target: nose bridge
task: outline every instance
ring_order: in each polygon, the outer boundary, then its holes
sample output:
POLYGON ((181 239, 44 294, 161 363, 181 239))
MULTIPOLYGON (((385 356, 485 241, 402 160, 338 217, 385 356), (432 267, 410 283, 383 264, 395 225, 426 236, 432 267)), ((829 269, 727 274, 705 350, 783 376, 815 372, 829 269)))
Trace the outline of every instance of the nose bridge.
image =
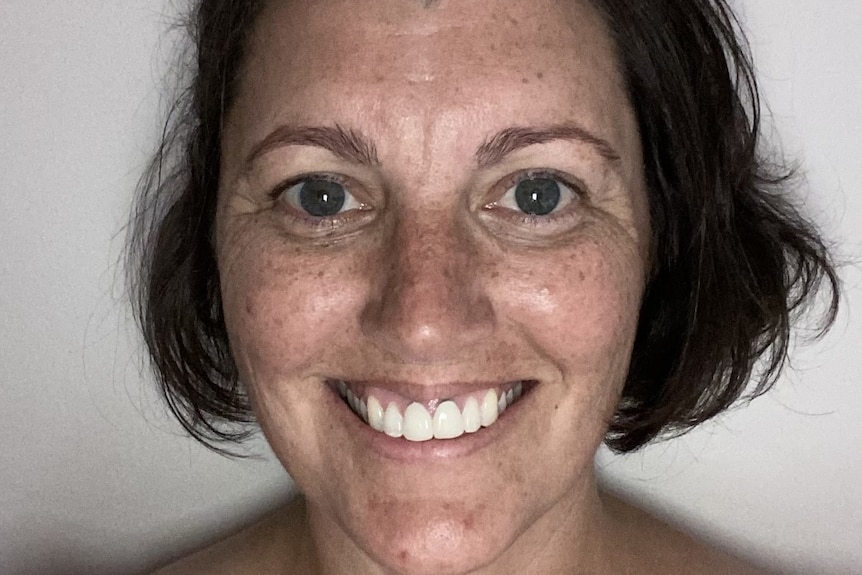
POLYGON ((493 327, 493 310, 482 283, 480 252, 465 226, 443 210, 405 216, 396 224, 385 249, 385 265, 381 267, 382 281, 376 282, 379 291, 372 297, 364 318, 365 329, 379 344, 405 361, 416 362, 443 362, 451 360, 489 335, 493 327))
POLYGON ((401 291, 405 311, 421 315, 425 309, 430 314, 432 306, 442 306, 461 300, 458 294, 464 292, 470 280, 471 271, 475 274, 478 258, 472 257, 469 252, 475 252, 459 233, 458 226, 447 218, 434 215, 426 223, 416 216, 400 225, 393 245, 395 258, 392 264, 392 287, 395 292, 401 291))

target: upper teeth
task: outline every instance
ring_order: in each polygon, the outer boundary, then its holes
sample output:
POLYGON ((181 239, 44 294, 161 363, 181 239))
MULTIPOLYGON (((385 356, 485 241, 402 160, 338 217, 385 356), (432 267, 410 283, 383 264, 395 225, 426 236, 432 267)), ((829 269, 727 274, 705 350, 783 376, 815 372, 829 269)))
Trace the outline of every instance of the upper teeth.
POLYGON ((498 394, 493 388, 477 396, 472 395, 466 399, 461 410, 453 400, 446 400, 438 403, 432 415, 424 405, 416 402, 410 403, 402 413, 398 405, 392 402, 385 406, 373 395, 367 396, 367 401, 360 398, 341 380, 338 384, 338 391, 350 406, 352 410, 374 429, 395 438, 402 437, 410 441, 426 441, 432 439, 452 439, 467 433, 473 433, 496 422, 505 409, 520 398, 523 392, 523 384, 519 382, 511 388, 498 394))

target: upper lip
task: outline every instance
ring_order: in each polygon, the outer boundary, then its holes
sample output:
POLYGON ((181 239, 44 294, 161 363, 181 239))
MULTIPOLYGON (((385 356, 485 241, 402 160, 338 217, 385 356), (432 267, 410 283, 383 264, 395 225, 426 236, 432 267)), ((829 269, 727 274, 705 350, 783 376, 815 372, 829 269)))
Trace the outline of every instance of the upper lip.
POLYGON ((381 388, 404 397, 410 400, 423 403, 439 399, 443 399, 486 390, 504 388, 515 385, 519 382, 537 382, 535 378, 499 378, 468 381, 460 381, 419 383, 403 380, 396 380, 385 378, 358 378, 346 376, 327 378, 330 383, 341 381, 352 386, 381 388))

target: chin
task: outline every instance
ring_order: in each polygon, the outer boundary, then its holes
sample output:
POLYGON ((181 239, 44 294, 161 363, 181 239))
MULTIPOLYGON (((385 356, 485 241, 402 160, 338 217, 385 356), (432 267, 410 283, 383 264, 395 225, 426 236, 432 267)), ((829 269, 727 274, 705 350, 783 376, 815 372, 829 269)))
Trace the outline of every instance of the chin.
POLYGON ((456 575, 472 572, 493 562, 505 552, 511 538, 504 536, 508 531, 514 538, 508 517, 495 517, 484 507, 474 510, 458 509, 456 505, 427 503, 413 506, 407 506, 389 516, 387 524, 374 529, 368 529, 366 524, 361 536, 364 540, 362 544, 374 557, 377 562, 391 572, 407 575, 456 575))

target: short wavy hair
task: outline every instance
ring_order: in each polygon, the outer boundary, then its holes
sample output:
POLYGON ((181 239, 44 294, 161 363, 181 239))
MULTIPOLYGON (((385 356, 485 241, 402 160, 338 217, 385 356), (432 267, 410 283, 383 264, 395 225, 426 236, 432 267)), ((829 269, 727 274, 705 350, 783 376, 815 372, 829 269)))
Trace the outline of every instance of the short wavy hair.
MULTIPOLYGON (((659 436, 680 434, 722 412, 740 398, 760 395, 773 385, 787 359, 792 321, 824 288, 830 299, 819 317, 820 334, 835 321, 840 285, 827 245, 812 223, 801 215, 791 199, 792 172, 763 149, 760 136, 760 98, 746 39, 727 0, 593 0, 612 33, 619 63, 640 130, 652 228, 651 261, 628 378, 605 440, 617 452, 631 451, 659 436)), ((183 27, 192 41, 187 83, 169 113, 160 147, 140 183, 130 223, 127 272, 132 299, 156 377, 171 410, 191 435, 215 451, 231 453, 224 445, 239 442, 255 431, 254 418, 230 353, 221 300, 217 264, 212 245, 223 120, 236 95, 247 41, 263 6, 262 0, 196 0, 183 27)))

